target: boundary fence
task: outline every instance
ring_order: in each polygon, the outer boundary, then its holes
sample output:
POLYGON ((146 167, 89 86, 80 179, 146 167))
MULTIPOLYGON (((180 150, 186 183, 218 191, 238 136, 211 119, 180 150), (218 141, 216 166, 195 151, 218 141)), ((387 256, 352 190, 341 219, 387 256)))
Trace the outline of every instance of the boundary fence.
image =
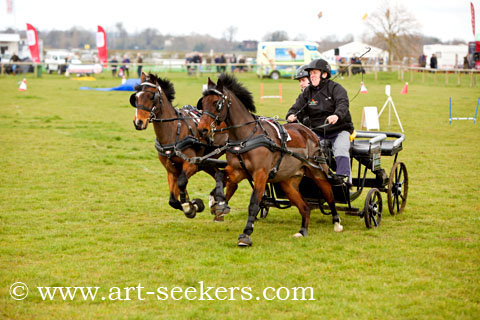
MULTIPOLYGON (((422 83, 425 83, 426 76, 433 78, 434 85, 443 80, 447 86, 450 82, 453 75, 457 85, 461 85, 462 79, 468 76, 470 87, 474 87, 477 83, 477 77, 480 73, 480 70, 472 69, 434 69, 400 65, 337 65, 337 70, 345 77, 351 77, 359 73, 364 73, 373 74, 375 80, 378 80, 379 74, 386 72, 396 72, 399 81, 406 81, 413 82, 420 74, 422 83)), ((220 64, 203 63, 199 64, 171 63, 144 63, 140 64, 136 63, 108 63, 102 72, 111 71, 113 66, 117 66, 117 71, 122 66, 128 66, 130 71, 136 75, 136 68, 141 65, 146 71, 168 74, 170 72, 186 72, 191 75, 195 75, 198 77, 203 73, 218 73, 223 71, 232 72, 256 72, 260 69, 259 78, 269 77, 265 73, 266 65, 232 63, 220 64)), ((42 77, 42 71, 46 71, 46 63, 35 64, 31 62, 17 62, 16 65, 20 66, 24 65, 33 66, 35 77, 42 77)), ((1 76, 5 74, 5 67, 14 63, 9 62, 1 64, 0 72, 1 76)), ((297 65, 281 64, 295 69, 299 66, 297 65)), ((291 79, 295 76, 292 72, 291 79)))

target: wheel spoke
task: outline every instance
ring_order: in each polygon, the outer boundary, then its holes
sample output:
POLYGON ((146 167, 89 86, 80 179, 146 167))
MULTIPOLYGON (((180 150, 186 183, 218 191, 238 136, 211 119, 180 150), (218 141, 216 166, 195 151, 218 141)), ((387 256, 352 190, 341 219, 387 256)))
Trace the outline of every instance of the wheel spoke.
POLYGON ((400 212, 399 201, 398 200, 398 196, 397 195, 395 196, 396 202, 397 212, 400 212))

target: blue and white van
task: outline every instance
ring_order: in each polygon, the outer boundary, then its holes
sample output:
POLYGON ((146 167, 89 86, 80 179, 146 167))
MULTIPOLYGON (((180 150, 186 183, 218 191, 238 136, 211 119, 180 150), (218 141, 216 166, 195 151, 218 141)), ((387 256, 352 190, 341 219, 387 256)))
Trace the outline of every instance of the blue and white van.
MULTIPOLYGON (((317 43, 308 41, 272 41, 268 42, 259 42, 257 50, 257 74, 260 75, 267 76, 277 81, 281 77, 290 77, 295 74, 296 69, 300 66, 309 63, 313 60, 321 58, 326 59, 317 49, 318 47, 317 43)), ((336 66, 332 66, 332 74, 336 74, 336 66)))

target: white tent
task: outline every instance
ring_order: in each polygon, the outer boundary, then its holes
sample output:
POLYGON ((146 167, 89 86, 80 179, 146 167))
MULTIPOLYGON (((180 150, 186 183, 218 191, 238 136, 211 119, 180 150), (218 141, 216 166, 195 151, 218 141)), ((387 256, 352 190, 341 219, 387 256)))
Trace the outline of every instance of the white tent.
MULTIPOLYGON (((388 54, 385 50, 366 44, 359 42, 355 41, 338 47, 339 51, 339 57, 345 58, 348 63, 349 59, 355 56, 359 57, 361 55, 367 50, 367 46, 371 48, 371 51, 362 58, 368 58, 373 64, 381 59, 384 61, 388 61, 388 54)), ((335 49, 331 49, 323 52, 322 53, 327 59, 330 63, 336 63, 335 49)))

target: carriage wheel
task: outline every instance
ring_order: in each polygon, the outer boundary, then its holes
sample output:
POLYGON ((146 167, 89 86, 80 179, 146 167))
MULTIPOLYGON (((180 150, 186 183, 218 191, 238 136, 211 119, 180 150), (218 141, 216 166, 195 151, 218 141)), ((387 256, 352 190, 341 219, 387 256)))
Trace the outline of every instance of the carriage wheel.
POLYGON ((381 195, 379 190, 373 187, 368 193, 365 200, 364 212, 363 210, 364 216, 365 224, 367 228, 377 227, 380 225, 382 214, 383 207, 381 195))
MULTIPOLYGON (((260 205, 259 218, 263 219, 267 217, 269 212, 270 207, 261 204, 264 201, 261 201, 260 205)), ((267 184, 267 186, 265 189, 264 195, 263 195, 262 200, 263 200, 263 198, 270 198, 271 196, 271 194, 269 186, 267 184)))
POLYGON ((391 215, 401 214, 403 211, 406 205, 408 190, 408 173, 405 164, 402 162, 395 162, 390 173, 388 186, 387 193, 387 199, 388 203, 389 211, 391 215))

